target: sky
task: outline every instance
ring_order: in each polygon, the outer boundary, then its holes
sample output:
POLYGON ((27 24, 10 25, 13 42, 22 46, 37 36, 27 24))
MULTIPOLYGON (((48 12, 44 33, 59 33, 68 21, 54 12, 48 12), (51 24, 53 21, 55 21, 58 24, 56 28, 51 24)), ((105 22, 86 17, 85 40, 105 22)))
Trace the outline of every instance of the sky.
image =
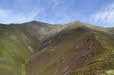
POLYGON ((105 27, 114 27, 114 0, 0 0, 0 23, 6 24, 15 23, 23 23, 36 20, 36 21, 47 22, 45 23, 56 24, 64 24, 69 23, 73 21, 78 21, 94 25, 105 27))

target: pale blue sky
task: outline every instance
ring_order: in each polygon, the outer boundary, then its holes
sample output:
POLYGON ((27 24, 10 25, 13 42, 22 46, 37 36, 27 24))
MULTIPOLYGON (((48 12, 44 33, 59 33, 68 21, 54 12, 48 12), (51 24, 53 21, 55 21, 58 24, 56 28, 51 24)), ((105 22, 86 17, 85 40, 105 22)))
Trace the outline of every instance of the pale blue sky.
POLYGON ((114 27, 114 0, 0 0, 0 23, 6 23, 4 24, 15 23, 22 23, 31 21, 35 20, 48 23, 55 24, 61 24, 68 23, 74 21, 79 21, 95 25, 106 27, 114 27))

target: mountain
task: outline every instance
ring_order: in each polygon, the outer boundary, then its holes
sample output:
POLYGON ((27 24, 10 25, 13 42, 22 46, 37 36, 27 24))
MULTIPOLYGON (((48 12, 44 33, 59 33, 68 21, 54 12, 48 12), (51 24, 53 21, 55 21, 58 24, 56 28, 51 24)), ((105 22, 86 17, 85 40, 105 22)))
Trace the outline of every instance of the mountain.
POLYGON ((62 29, 62 26, 56 25, 56 26, 44 23, 33 21, 34 22, 30 22, 22 24, 14 24, 6 25, 0 24, 0 74, 5 75, 25 75, 25 65, 27 61, 31 56, 37 52, 39 52, 39 49, 45 47, 43 46, 47 45, 49 44, 47 43, 44 45, 41 43, 45 42, 46 38, 48 38, 53 35, 54 35, 62 29))
POLYGON ((0 74, 5 75, 103 75, 101 74, 108 75, 113 75, 114 73, 114 36, 113 31, 114 33, 114 28, 105 28, 83 23, 76 21, 71 23, 65 24, 59 25, 61 24, 53 25, 49 24, 40 22, 33 21, 28 23, 20 24, 14 24, 6 25, 0 24, 0 74))

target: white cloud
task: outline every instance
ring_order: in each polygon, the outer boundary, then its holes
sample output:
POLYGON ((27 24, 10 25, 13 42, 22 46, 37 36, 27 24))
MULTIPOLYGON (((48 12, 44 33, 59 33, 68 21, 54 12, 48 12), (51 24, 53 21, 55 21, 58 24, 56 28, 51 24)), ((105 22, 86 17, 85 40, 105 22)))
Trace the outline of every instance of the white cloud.
POLYGON ((90 20, 92 24, 95 24, 100 25, 106 27, 114 27, 114 3, 110 5, 96 13, 91 15, 90 20))

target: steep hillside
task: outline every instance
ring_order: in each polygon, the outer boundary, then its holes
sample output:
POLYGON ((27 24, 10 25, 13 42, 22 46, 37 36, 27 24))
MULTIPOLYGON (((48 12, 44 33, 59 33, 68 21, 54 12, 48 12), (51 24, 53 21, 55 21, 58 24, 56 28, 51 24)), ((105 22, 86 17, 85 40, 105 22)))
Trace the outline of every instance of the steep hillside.
MULTIPOLYGON (((43 43, 42 45, 43 40, 44 40, 49 37, 58 32, 62 29, 62 27, 50 25, 45 23, 38 22, 32 21, 34 22, 31 22, 23 24, 17 24, 19 25, 15 24, 7 25, 0 24, 0 74, 5 75, 25 75, 25 65, 27 60, 41 48, 39 47, 43 47, 43 43)), ((46 46, 48 44, 47 42, 46 46)))
POLYGON ((45 23, 33 21, 28 23, 20 24, 14 24, 6 25, 0 24, 0 74, 5 75, 95 75, 107 72, 104 74, 112 72, 113 74, 114 70, 113 58, 114 54, 114 39, 113 28, 104 28, 91 25, 79 22, 73 22, 68 24, 62 25, 53 25, 45 23))
POLYGON ((27 63, 27 75, 99 75, 110 70, 113 71, 114 69, 114 60, 113 62, 114 53, 112 52, 114 49, 114 38, 113 40, 114 35, 112 34, 106 33, 102 31, 99 31, 95 29, 89 28, 84 26, 80 26, 72 29, 66 30, 67 28, 54 37, 54 41, 46 47, 40 52, 34 55, 29 61, 29 63, 27 63), (109 40, 111 41, 106 41, 109 40), (108 46, 105 46, 106 45, 108 46))

